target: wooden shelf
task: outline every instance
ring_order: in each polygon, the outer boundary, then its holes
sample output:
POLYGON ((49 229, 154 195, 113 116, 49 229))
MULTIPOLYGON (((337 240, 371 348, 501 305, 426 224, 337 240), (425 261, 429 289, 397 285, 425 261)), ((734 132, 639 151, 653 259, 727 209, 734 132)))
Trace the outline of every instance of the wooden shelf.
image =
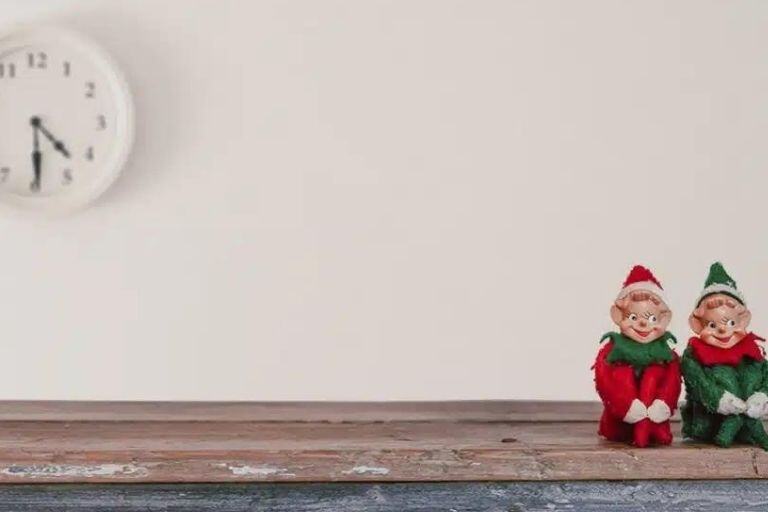
POLYGON ((136 401, 114 402, 79 401, 0 401, 0 421, 161 421, 272 422, 359 422, 420 421, 443 422, 472 421, 478 422, 541 421, 593 421, 600 412, 599 404, 591 402, 525 401, 496 401, 385 402, 148 402, 136 401))
POLYGON ((681 442, 677 423, 677 441, 670 447, 639 449, 602 441, 595 435, 598 404, 545 402, 468 402, 347 404, 255 403, 218 404, 206 403, 86 403, 8 402, 0 403, 0 483, 152 482, 157 483, 199 482, 504 481, 689 479, 753 479, 768 476, 768 454, 759 449, 744 446, 726 449, 681 442))

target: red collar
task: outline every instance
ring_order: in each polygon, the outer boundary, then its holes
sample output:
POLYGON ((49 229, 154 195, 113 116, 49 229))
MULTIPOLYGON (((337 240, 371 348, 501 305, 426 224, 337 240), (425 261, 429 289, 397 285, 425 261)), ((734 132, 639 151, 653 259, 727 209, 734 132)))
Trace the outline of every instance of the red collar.
POLYGON ((697 337, 690 338, 689 345, 692 349, 694 357, 701 363, 706 366, 723 365, 737 366, 745 356, 757 361, 762 361, 764 357, 762 349, 756 343, 757 340, 766 341, 750 332, 741 341, 731 348, 725 349, 716 347, 708 344, 697 337))

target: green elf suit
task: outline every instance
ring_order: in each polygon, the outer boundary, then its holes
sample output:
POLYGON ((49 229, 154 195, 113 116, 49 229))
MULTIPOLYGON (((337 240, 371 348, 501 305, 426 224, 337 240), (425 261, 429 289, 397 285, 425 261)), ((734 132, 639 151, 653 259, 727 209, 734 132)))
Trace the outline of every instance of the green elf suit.
POLYGON ((682 359, 682 370, 686 386, 687 400, 681 411, 683 422, 683 435, 688 438, 714 443, 726 447, 737 441, 758 445, 768 451, 768 437, 759 418, 751 417, 747 414, 720 414, 728 408, 728 403, 733 395, 749 404, 750 397, 758 393, 768 394, 768 365, 756 340, 763 340, 750 332, 743 340, 730 349, 723 349, 709 345, 697 337, 691 338, 682 359))
MULTIPOLYGON (((683 424, 683 435, 688 438, 728 447, 737 441, 756 445, 768 450, 768 435, 764 429, 761 418, 768 409, 768 366, 763 351, 756 342, 765 340, 749 332, 745 337, 734 346, 726 349, 707 344, 698 337, 691 338, 681 361, 687 396, 686 403, 681 409, 683 424)), ((725 294, 745 305, 744 298, 719 262, 712 265, 704 290, 697 301, 697 308, 706 297, 716 294, 725 294)))

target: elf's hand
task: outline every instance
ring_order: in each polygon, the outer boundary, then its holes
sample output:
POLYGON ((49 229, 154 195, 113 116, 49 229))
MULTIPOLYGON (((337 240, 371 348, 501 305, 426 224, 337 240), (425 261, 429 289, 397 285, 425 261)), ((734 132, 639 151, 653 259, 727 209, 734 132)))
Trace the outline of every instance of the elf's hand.
POLYGON ((648 417, 648 410, 644 404, 639 399, 634 399, 632 402, 628 411, 623 419, 625 423, 633 424, 638 422, 648 417))
POLYGON ((746 402, 747 409, 746 412, 747 416, 754 418, 762 418, 768 415, 768 395, 763 392, 756 392, 749 397, 746 402))
MULTIPOLYGON (((648 408, 648 416, 651 421, 655 423, 662 423, 666 421, 670 418, 672 414, 671 410, 664 400, 656 399, 652 403, 648 408)), ((768 399, 768 396, 765 397, 768 399)))
POLYGON ((746 403, 738 397, 727 391, 725 391, 719 402, 717 412, 724 415, 732 415, 745 413, 747 409, 746 403))

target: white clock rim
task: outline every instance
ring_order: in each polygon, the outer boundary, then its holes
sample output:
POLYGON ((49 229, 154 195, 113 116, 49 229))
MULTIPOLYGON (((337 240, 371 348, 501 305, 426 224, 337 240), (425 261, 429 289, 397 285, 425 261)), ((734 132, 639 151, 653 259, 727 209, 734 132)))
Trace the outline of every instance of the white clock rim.
POLYGON ((91 204, 104 194, 117 179, 125 166, 133 146, 135 135, 135 106, 128 82, 123 72, 111 55, 92 39, 79 32, 64 27, 47 25, 25 25, 6 28, 0 31, 0 49, 7 46, 8 42, 68 44, 76 47, 90 58, 102 69, 112 88, 118 96, 116 107, 116 128, 115 137, 117 144, 108 160, 101 164, 99 177, 86 187, 57 195, 36 197, 32 196, 22 196, 10 193, 0 193, 0 203, 20 209, 48 214, 61 214, 74 212, 91 204))

